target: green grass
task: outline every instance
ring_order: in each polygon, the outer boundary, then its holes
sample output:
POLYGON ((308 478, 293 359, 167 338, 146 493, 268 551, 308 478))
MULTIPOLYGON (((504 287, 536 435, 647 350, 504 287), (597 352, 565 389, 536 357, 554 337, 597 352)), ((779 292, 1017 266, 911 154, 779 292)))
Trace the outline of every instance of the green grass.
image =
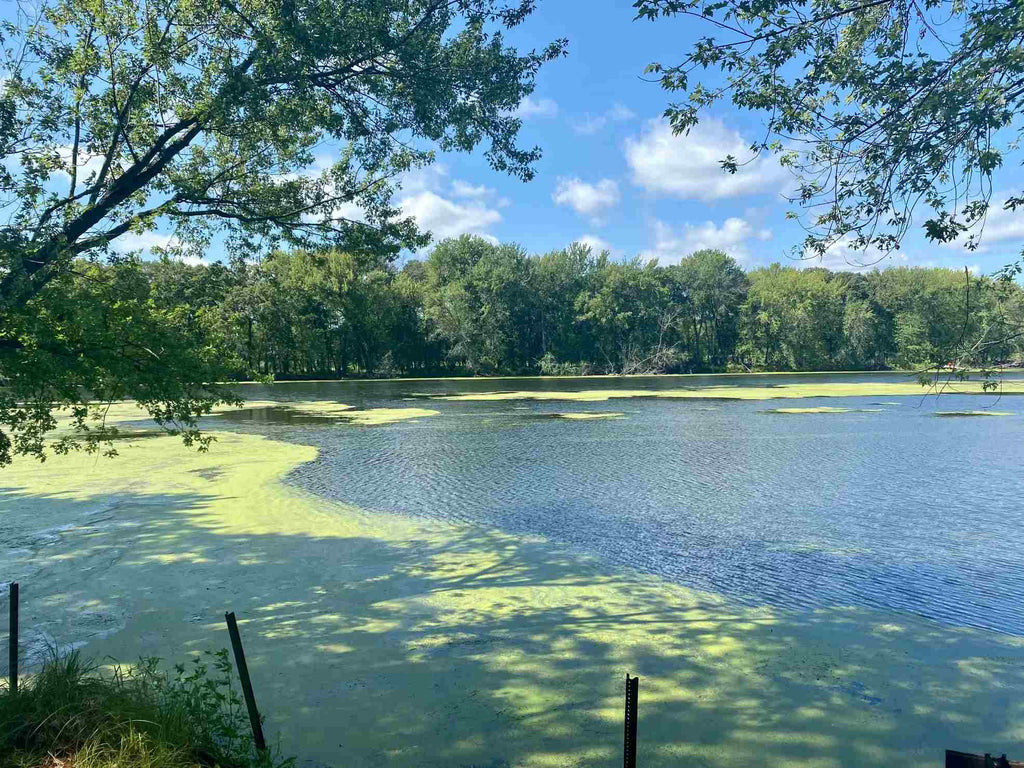
POLYGON ((291 766, 292 760, 281 760, 273 751, 260 755, 254 748, 245 710, 238 693, 231 686, 231 667, 226 650, 210 655, 209 664, 198 659, 188 666, 178 665, 170 676, 160 671, 156 659, 142 660, 138 665, 105 672, 97 665, 82 658, 77 651, 52 658, 37 674, 28 677, 15 696, 8 691, 0 692, 0 768, 268 768, 291 766))

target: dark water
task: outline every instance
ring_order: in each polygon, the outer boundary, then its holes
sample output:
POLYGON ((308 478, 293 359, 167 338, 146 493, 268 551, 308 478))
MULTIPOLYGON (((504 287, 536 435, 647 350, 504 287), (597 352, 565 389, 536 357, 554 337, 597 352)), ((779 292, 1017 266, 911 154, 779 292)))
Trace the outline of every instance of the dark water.
MULTIPOLYGON (((244 391, 250 398, 335 400, 361 407, 429 407, 441 412, 439 416, 381 427, 358 427, 330 422, 288 422, 269 412, 255 412, 232 425, 319 446, 320 459, 295 471, 292 481, 316 493, 366 508, 486 525, 514 533, 541 534, 554 542, 693 587, 723 593, 745 603, 804 608, 850 605, 909 611, 947 624, 976 626, 1024 636, 1024 397, 958 396, 871 397, 773 401, 626 399, 592 403, 557 401, 451 402, 425 399, 430 394, 531 389, 669 388, 731 382, 718 376, 713 379, 377 382, 278 385, 244 391), (820 407, 881 408, 882 412, 785 415, 765 412, 772 407, 820 407), (576 421, 532 417, 568 411, 622 412, 625 419, 576 421), (1010 417, 938 418, 935 411, 975 410, 995 404, 996 410, 1016 412, 1010 417)), ((770 377, 732 381, 745 385, 867 379, 862 376, 770 377)), ((870 376, 871 380, 906 381, 897 375, 870 376)))

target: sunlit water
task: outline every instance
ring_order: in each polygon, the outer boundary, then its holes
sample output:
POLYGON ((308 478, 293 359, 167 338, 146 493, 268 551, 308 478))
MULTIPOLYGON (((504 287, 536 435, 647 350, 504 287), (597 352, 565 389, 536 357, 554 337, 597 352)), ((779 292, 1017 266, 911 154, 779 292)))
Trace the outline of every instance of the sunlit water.
MULTIPOLYGON (((246 390, 249 398, 335 400, 361 407, 430 407, 441 414, 410 423, 365 428, 317 420, 286 421, 279 411, 254 412, 232 420, 231 429, 249 429, 317 446, 321 457, 295 471, 290 480, 315 493, 365 508, 496 527, 511 533, 539 534, 569 549, 752 604, 807 608, 849 605, 909 611, 947 624, 976 626, 1024 636, 1024 398, 1005 397, 994 407, 1017 414, 1009 417, 940 418, 935 411, 975 410, 995 404, 990 396, 882 397, 771 401, 624 399, 593 403, 546 401, 453 402, 423 399, 428 394, 525 389, 666 388, 680 386, 680 379, 613 380, 518 380, 296 384, 246 390), (884 409, 874 413, 785 415, 766 413, 769 408, 823 406, 884 409), (623 412, 625 419, 570 421, 536 417, 568 411, 623 412)), ((781 377, 743 378, 742 385, 783 383, 781 377)), ((854 377, 793 377, 784 381, 858 380, 854 377)), ((728 383, 719 377, 703 383, 728 383)))

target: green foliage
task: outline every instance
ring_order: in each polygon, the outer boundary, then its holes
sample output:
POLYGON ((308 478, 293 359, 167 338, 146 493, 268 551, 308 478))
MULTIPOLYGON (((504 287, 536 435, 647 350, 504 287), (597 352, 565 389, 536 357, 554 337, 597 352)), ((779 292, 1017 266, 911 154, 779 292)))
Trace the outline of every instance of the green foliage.
POLYGON ((619 263, 578 244, 539 256, 526 255, 520 248, 468 236, 440 243, 424 261, 412 260, 400 272, 384 263, 339 252, 279 251, 258 264, 239 263, 230 269, 162 263, 146 265, 158 296, 182 297, 182 316, 200 315, 218 360, 234 360, 234 377, 302 377, 503 374, 585 375, 593 373, 675 373, 734 370, 832 370, 923 369, 952 362, 957 369, 984 367, 1024 357, 1024 292, 1018 285, 946 269, 898 268, 859 274, 774 265, 745 272, 722 251, 701 250, 666 268, 635 259, 619 263), (195 286, 221 286, 207 293, 197 292, 195 286))
POLYGON ((145 768, 197 768, 202 765, 226 768, 291 768, 293 759, 282 759, 273 749, 261 756, 254 748, 244 704, 232 684, 232 667, 225 649, 176 667, 172 676, 160 671, 157 658, 143 659, 138 665, 105 674, 75 651, 49 660, 38 674, 28 677, 18 694, 0 693, 0 767, 5 768, 35 768, 52 760, 83 768, 119 768, 126 766, 145 768))
MULTIPOLYGON (((503 33, 528 18, 535 0, 360 0, 357 4, 318 0, 193 0, 57 0, 37 6, 19 5, 0 26, 0 190, 6 215, 0 230, 0 378, 6 386, 0 400, 0 466, 18 452, 44 457, 43 435, 54 427, 54 409, 72 407, 77 431, 57 448, 96 448, 88 404, 132 396, 200 447, 207 445, 196 429, 198 416, 231 398, 213 386, 219 367, 210 360, 211 310, 228 306, 229 323, 218 326, 226 342, 232 324, 257 315, 262 326, 284 333, 284 320, 297 311, 330 328, 332 318, 311 318, 320 305, 296 295, 285 309, 268 305, 267 285, 301 283, 294 275, 277 275, 233 285, 222 269, 191 273, 167 264, 148 272, 122 255, 124 238, 164 227, 175 235, 161 250, 168 255, 199 257, 215 237, 234 255, 250 260, 284 244, 298 250, 340 250, 365 258, 392 260, 402 248, 422 248, 430 239, 391 202, 402 172, 432 163, 435 151, 482 151, 493 169, 530 179, 540 150, 519 146, 515 107, 532 92, 539 67, 564 53, 564 40, 523 54, 507 44, 503 33)), ((372 337, 362 344, 360 363, 370 371, 385 364, 372 337)), ((381 287, 368 277, 359 290, 344 293, 352 301, 374 304, 381 287)), ((239 353, 252 369, 262 363, 249 341, 239 353)), ((378 326, 368 322, 359 339, 378 326)), ((380 311, 401 314, 405 305, 380 311)), ((288 343, 310 344, 302 335, 288 343)))
POLYGON ((110 440, 117 431, 104 423, 105 403, 128 398, 138 400, 161 426, 183 437, 185 443, 206 450, 212 438, 197 431, 197 419, 219 402, 233 402, 236 398, 217 384, 232 368, 216 343, 208 322, 220 297, 215 293, 203 304, 176 287, 178 294, 167 293, 166 265, 149 267, 149 275, 136 257, 121 257, 106 265, 82 260, 73 261, 62 275, 50 281, 25 304, 24 311, 7 313, 4 328, 9 345, 0 344, 0 369, 5 385, 0 391, 0 466, 9 463, 14 453, 45 457, 47 434, 56 428, 60 409, 70 416, 72 428, 50 446, 58 453, 80 448, 116 453, 110 440))
MULTIPOLYGON (((709 30, 678 63, 648 66, 666 90, 681 96, 664 113, 678 133, 696 126, 701 113, 726 97, 738 108, 762 113, 767 130, 751 147, 752 153, 774 154, 796 174, 800 185, 792 200, 807 212, 810 231, 800 252, 819 255, 838 242, 884 255, 896 249, 913 222, 915 208, 924 205, 923 232, 932 241, 949 242, 968 233, 968 246, 976 248, 998 170, 1021 136, 1018 116, 1024 104, 1024 54, 1020 45, 1024 24, 1018 3, 1007 0, 857 0, 634 0, 638 19, 685 16, 709 30)), ((747 158, 722 158, 724 172, 739 173, 747 158)), ((1012 209, 1024 201, 1015 195, 1005 205, 1012 209)))

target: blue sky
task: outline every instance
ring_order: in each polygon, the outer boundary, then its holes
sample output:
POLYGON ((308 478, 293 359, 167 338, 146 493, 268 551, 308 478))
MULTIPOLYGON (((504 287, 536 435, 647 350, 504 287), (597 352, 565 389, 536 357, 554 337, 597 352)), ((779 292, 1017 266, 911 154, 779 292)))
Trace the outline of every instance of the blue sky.
MULTIPOLYGON (((638 255, 669 264, 702 247, 722 248, 748 269, 776 261, 853 270, 874 259, 838 246, 823 262, 792 261, 792 251, 804 239, 799 224, 784 217, 790 206, 781 196, 794 180, 769 158, 756 160, 731 177, 720 170, 719 161, 727 154, 745 157, 745 147, 764 130, 759 114, 743 113, 723 103, 685 137, 673 137, 661 115, 672 96, 642 76, 645 66, 653 61, 675 64, 708 28, 684 18, 633 22, 632 0, 541 0, 535 13, 508 38, 521 49, 541 48, 555 38, 569 38, 569 56, 543 68, 535 92, 521 107, 523 144, 544 149, 535 179, 527 183, 491 171, 481 153, 441 155, 434 167, 408 175, 397 198, 404 212, 439 239, 471 232, 498 241, 519 243, 532 253, 543 253, 581 240, 620 259, 638 255)), ((967 253, 962 247, 930 245, 915 228, 900 252, 877 265, 966 266, 979 273, 991 273, 1017 257, 1024 242, 1024 211, 1014 214, 999 209, 1000 202, 1024 182, 1019 151, 1000 172, 981 250, 967 253)), ((171 232, 153 232, 119 239, 117 250, 143 250, 172 241, 171 232)), ((216 240, 206 260, 223 255, 216 240)), ((317 158, 320 168, 331 163, 329 153, 317 158)))
MULTIPOLYGON (((722 105, 686 137, 673 137, 660 117, 671 96, 641 76, 650 61, 676 62, 705 29, 685 19, 634 22, 628 0, 589 0, 585 3, 547 0, 513 37, 521 47, 539 47, 555 37, 569 38, 569 57, 544 67, 533 95, 522 110, 524 143, 541 145, 544 152, 535 180, 525 184, 490 171, 481 155, 441 156, 436 167, 407 181, 402 197, 404 209, 439 238, 468 232, 519 243, 532 252, 544 252, 583 239, 620 257, 640 254, 669 264, 699 247, 720 247, 748 267, 791 259, 791 249, 803 239, 798 224, 783 217, 790 206, 780 195, 792 178, 771 161, 758 161, 730 177, 719 170, 718 161, 730 152, 738 156, 763 127, 759 116, 722 105)), ((991 273, 1015 258, 1024 239, 1024 216, 992 210, 980 251, 930 244, 915 231, 906 241, 902 252, 878 264, 945 266, 991 273)), ((855 269, 866 257, 837 248, 823 263, 834 269, 855 269)), ((1006 194, 1020 183, 1018 160, 1004 170, 997 192, 1006 194)))

